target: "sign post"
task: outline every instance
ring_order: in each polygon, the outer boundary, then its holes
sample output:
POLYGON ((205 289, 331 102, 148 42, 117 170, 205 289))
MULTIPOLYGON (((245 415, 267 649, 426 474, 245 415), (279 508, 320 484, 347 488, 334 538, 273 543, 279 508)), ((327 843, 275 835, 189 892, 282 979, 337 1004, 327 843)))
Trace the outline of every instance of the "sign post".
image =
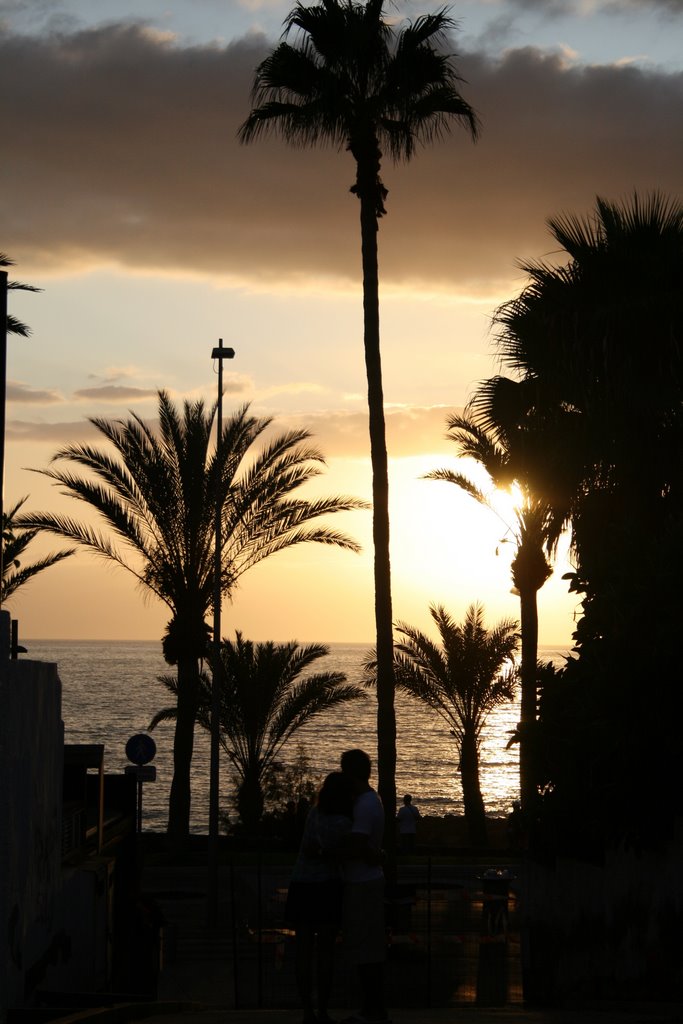
POLYGON ((134 775, 137 781, 137 832, 142 833, 142 783, 148 781, 156 781, 156 766, 149 764, 153 759, 156 753, 156 745, 152 737, 145 733, 134 734, 127 742, 125 749, 126 755, 132 764, 125 766, 125 774, 134 775))

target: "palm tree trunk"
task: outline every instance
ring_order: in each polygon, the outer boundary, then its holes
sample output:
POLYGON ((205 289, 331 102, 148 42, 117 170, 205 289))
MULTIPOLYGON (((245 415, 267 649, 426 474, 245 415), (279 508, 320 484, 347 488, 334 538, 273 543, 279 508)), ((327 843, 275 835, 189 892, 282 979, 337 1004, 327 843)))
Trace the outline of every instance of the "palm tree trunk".
POLYGON ((193 752, 194 732, 199 696, 199 670, 197 658, 185 657, 178 660, 177 670, 178 676, 177 714, 174 740, 173 757, 174 767, 169 802, 168 836, 174 842, 183 842, 189 834, 191 797, 191 767, 193 752))
POLYGON ((460 754, 460 764, 464 806, 464 812, 471 846, 484 847, 488 845, 488 840, 484 802, 481 791, 479 775, 479 759, 476 735, 471 731, 466 731, 463 738, 460 754))
POLYGON ((238 794, 238 812, 247 835, 256 835, 262 817, 264 808, 264 799, 260 776, 257 768, 248 766, 239 787, 238 794))
POLYGON ((537 606, 537 591, 534 586, 518 587, 520 594, 521 642, 521 705, 518 729, 520 740, 520 795, 522 810, 531 810, 536 794, 536 783, 533 750, 537 708, 538 611, 537 606))
POLYGON ((391 851, 395 845, 394 822, 396 807, 396 726, 394 697, 393 644, 390 551, 388 464, 384 415, 379 322, 378 232, 377 193, 379 177, 379 151, 375 143, 372 159, 358 162, 357 191, 361 206, 360 214, 362 253, 365 361, 368 387, 369 430, 371 450, 373 509, 374 571, 377 671, 377 713, 378 789, 386 814, 385 843, 391 851))

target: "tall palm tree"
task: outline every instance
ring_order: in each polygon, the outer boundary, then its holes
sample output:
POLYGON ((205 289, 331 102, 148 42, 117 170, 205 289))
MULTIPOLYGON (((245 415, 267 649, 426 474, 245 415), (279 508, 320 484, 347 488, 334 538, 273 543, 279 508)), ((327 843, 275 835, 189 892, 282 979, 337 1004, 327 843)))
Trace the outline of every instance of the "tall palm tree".
MULTIPOLYGON (((395 646, 395 675, 397 688, 432 709, 446 722, 457 744, 463 792, 464 809, 471 843, 480 846, 487 845, 485 809, 479 779, 479 751, 482 732, 488 716, 493 709, 513 699, 516 672, 512 660, 519 641, 516 622, 505 619, 489 630, 485 627, 482 606, 474 604, 468 608, 463 624, 457 624, 441 605, 431 605, 430 612, 440 636, 440 645, 416 628, 401 622, 397 623, 396 630, 400 637, 395 646)), ((367 679, 372 684, 376 661, 371 659, 366 662, 367 679)))
POLYGON ((223 428, 219 462, 210 441, 217 405, 206 411, 203 401, 185 402, 181 414, 164 391, 159 392, 159 431, 134 414, 127 420, 108 421, 97 417, 90 421, 109 443, 114 452, 74 443, 59 450, 52 460, 68 466, 39 470, 67 493, 95 510, 104 530, 62 514, 35 513, 21 517, 22 526, 41 529, 74 541, 131 573, 143 589, 165 602, 171 614, 163 641, 165 659, 178 668, 178 701, 174 747, 174 772, 169 805, 169 833, 180 840, 189 832, 191 765, 194 729, 200 693, 199 662, 206 656, 209 627, 205 621, 214 593, 215 508, 222 509, 222 552, 221 593, 230 595, 245 571, 279 551, 310 540, 358 551, 358 544, 344 534, 319 523, 321 516, 366 506, 357 499, 337 496, 309 501, 294 495, 298 488, 321 472, 322 454, 308 443, 309 433, 300 429, 276 435, 258 452, 254 448, 272 422, 270 418, 255 418, 245 405, 229 417, 223 428), (71 470, 72 465, 87 471, 82 475, 71 470))
MULTIPOLYGON (((533 764, 533 727, 537 719, 538 592, 553 572, 545 551, 553 552, 557 546, 556 524, 547 501, 532 492, 526 467, 531 440, 522 430, 508 431, 501 423, 495 428, 485 425, 472 411, 466 410, 464 415, 451 415, 448 420, 448 437, 459 446, 458 456, 473 459, 485 469, 494 488, 507 489, 515 485, 521 498, 514 509, 515 524, 504 523, 512 534, 516 545, 516 553, 511 565, 513 585, 520 600, 521 642, 521 697, 520 720, 517 732, 520 744, 520 792, 523 809, 529 809, 537 792, 533 764)), ((454 483, 477 501, 500 517, 489 496, 465 474, 445 468, 426 473, 426 478, 454 483)))
POLYGON ((19 511, 27 500, 27 495, 13 505, 7 513, 3 513, 2 530, 3 555, 1 600, 3 604, 21 587, 38 574, 74 553, 75 548, 49 554, 27 565, 22 562, 25 551, 39 532, 38 528, 29 530, 17 528, 16 522, 19 511))
POLYGON ((239 130, 244 143, 276 130, 295 146, 330 145, 348 150, 356 163, 356 179, 351 191, 359 198, 363 286, 365 364, 367 377, 372 474, 375 607, 378 667, 378 787, 390 822, 395 808, 396 736, 392 658, 392 616, 389 533, 388 476, 379 331, 378 220, 385 214, 387 191, 379 174, 384 148, 395 161, 411 159, 418 143, 427 143, 448 133, 453 122, 462 123, 475 138, 478 126, 476 116, 459 91, 460 80, 451 57, 441 47, 453 23, 445 10, 421 17, 399 30, 384 20, 384 0, 323 0, 313 6, 297 3, 287 17, 282 41, 256 69, 252 111, 239 130), (287 38, 295 31, 298 35, 294 45, 287 38))
MULTIPOLYGON (((246 640, 238 630, 235 641, 224 640, 221 645, 220 700, 220 733, 221 743, 238 776, 238 811, 243 824, 251 833, 256 829, 263 813, 264 786, 280 751, 298 729, 316 717, 353 700, 365 699, 362 687, 346 684, 346 676, 339 672, 321 672, 301 677, 315 662, 329 654, 329 648, 323 644, 300 645, 295 642, 277 644, 272 642, 256 643, 246 640)), ((211 683, 202 673, 197 720, 207 731, 211 730, 211 683)), ((168 708, 156 713, 148 728, 154 729, 159 722, 176 718, 176 708, 168 708)), ((177 696, 177 680, 166 677, 162 681, 177 696)))

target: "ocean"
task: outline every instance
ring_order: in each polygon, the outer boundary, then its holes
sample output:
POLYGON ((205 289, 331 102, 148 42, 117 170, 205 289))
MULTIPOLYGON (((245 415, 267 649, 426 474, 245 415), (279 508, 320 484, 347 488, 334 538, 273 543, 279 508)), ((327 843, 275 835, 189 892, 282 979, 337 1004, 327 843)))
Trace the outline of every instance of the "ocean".
MULTIPOLYGON (((105 772, 122 772, 128 761, 124 749, 131 735, 146 731, 153 714, 173 701, 171 695, 157 678, 169 672, 158 641, 87 641, 23 640, 28 652, 24 657, 57 663, 62 687, 62 712, 66 743, 104 743, 105 772)), ((444 721, 430 711, 398 693, 396 701, 397 721, 397 794, 410 793, 424 815, 462 814, 463 806, 455 743, 444 721)), ((281 761, 293 761, 301 742, 313 772, 321 777, 338 767, 339 752, 349 747, 363 747, 375 758, 375 698, 371 693, 365 703, 343 707, 304 726, 282 751, 281 761)), ((518 699, 492 712, 483 739, 481 758, 481 784, 487 813, 493 817, 507 814, 518 794, 518 747, 505 748, 519 717, 518 699)), ((143 784, 143 829, 151 831, 165 831, 172 769, 173 722, 160 724, 153 733, 157 781, 143 784)), ((192 777, 192 832, 208 832, 209 734, 197 727, 192 777)), ((330 644, 330 655, 316 663, 314 670, 344 671, 350 683, 359 681, 368 644, 330 644)), ((222 753, 220 794, 221 812, 234 817, 231 779, 222 753)), ((567 650, 540 648, 539 658, 562 664, 567 650)))

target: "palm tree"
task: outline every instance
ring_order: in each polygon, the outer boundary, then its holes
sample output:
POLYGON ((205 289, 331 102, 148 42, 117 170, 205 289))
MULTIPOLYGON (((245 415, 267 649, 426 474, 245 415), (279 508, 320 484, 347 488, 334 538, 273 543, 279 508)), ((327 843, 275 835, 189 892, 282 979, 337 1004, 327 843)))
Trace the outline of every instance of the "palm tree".
POLYGON ((14 504, 7 513, 3 513, 2 530, 3 555, 1 601, 3 605, 16 591, 39 573, 74 553, 75 548, 49 554, 26 566, 21 560, 28 546, 39 532, 38 528, 29 530, 17 528, 16 521, 19 511, 27 500, 26 496, 14 504))
POLYGON ((670 822, 682 811, 676 766, 678 707, 678 653, 675 639, 683 611, 680 583, 683 568, 679 540, 683 526, 683 475, 680 454, 683 443, 682 390, 683 202, 656 193, 644 197, 636 194, 619 203, 599 198, 588 217, 565 214, 547 222, 561 257, 522 264, 529 280, 520 294, 497 310, 498 351, 505 375, 486 382, 481 407, 493 424, 503 422, 545 440, 533 467, 533 492, 547 499, 557 520, 570 522, 574 564, 571 588, 582 595, 582 615, 574 634, 576 657, 570 660, 559 685, 565 713, 556 714, 553 744, 545 743, 552 765, 549 776, 557 817, 589 823, 600 842, 622 842, 627 832, 647 841, 664 835, 666 807, 670 822), (579 750, 575 771, 563 754, 579 750), (637 824, 632 821, 634 806, 640 807, 637 824))
POLYGON ((356 541, 316 521, 330 514, 366 506, 360 500, 341 496, 307 501, 294 495, 299 487, 319 474, 324 460, 318 449, 308 444, 309 432, 299 429, 276 435, 258 453, 254 447, 272 422, 270 418, 255 418, 244 405, 224 425, 218 462, 209 442, 217 406, 207 411, 202 401, 184 403, 182 416, 164 391, 159 392, 159 432, 135 415, 124 421, 90 420, 112 447, 113 453, 87 445, 71 444, 59 450, 52 460, 68 465, 38 471, 96 512, 104 531, 66 515, 35 513, 21 517, 22 526, 42 529, 73 541, 131 573, 143 589, 166 603, 171 615, 162 644, 167 662, 178 667, 178 701, 174 747, 174 772, 169 805, 169 835, 180 840, 189 832, 190 778, 194 728, 200 694, 199 661, 205 657, 210 630, 205 620, 214 592, 215 508, 222 509, 222 594, 231 594, 244 572, 278 551, 309 541, 359 550, 356 541), (70 470, 71 465, 85 469, 83 476, 70 470))
POLYGON ((295 146, 329 145, 349 150, 356 163, 356 179, 351 191, 360 199, 360 215, 364 319, 364 348, 367 379, 372 473, 375 609, 378 668, 378 788, 390 822, 395 809, 396 730, 395 726, 387 458, 380 349, 377 222, 385 213, 387 191, 379 174, 384 147, 395 161, 411 159, 419 142, 429 142, 446 134, 454 121, 466 126, 474 139, 478 126, 474 112, 459 93, 460 80, 451 57, 440 48, 453 23, 444 9, 396 30, 383 16, 384 0, 323 0, 310 7, 298 2, 287 17, 282 41, 257 68, 252 95, 254 107, 238 133, 245 143, 275 130, 295 146), (295 45, 287 40, 292 31, 299 33, 295 45))
MULTIPOLYGON (((24 337, 28 337, 31 332, 30 327, 8 312, 7 317, 7 334, 15 334, 24 337)), ((8 280, 7 285, 7 290, 19 290, 37 293, 43 289, 23 282, 8 280)), ((7 254, 0 252, 0 268, 4 268, 14 266, 14 262, 7 254)))
MULTIPOLYGON (((28 337, 31 332, 29 327, 12 314, 7 311, 5 331, 0 337, 0 387, 1 391, 0 406, 0 483, 4 478, 5 444, 5 402, 7 367, 7 356, 6 335, 13 334, 28 337)), ((7 271, 3 269, 14 265, 14 261, 0 251, 0 299, 2 299, 2 309, 6 310, 7 293, 11 290, 38 292, 42 289, 22 282, 7 280, 7 271)), ((0 561, 3 589, 0 595, 0 605, 5 596, 4 588, 6 577, 5 562, 11 563, 13 558, 5 549, 6 515, 4 511, 2 488, 0 484, 0 510, 3 529, 3 540, 0 549, 0 561)), ((16 512, 17 507, 11 511, 16 512)))
MULTIPOLYGON (((458 747, 465 816, 471 843, 478 846, 487 845, 485 809, 479 779, 479 751, 482 731, 491 710, 514 698, 515 669, 512 660, 519 641, 516 622, 505 619, 489 630, 484 625, 482 606, 474 604, 468 608, 463 624, 457 624, 441 605, 432 605, 429 610, 440 635, 440 645, 412 626, 399 622, 395 627, 401 638, 395 645, 395 676, 397 688, 435 711, 448 725, 458 747)), ((366 662, 367 682, 373 684, 376 661, 372 658, 366 662)))
MULTIPOLYGON (((255 831, 262 816, 264 803, 264 786, 280 752, 296 731, 315 717, 351 701, 366 698, 363 688, 346 683, 346 676, 339 672, 321 672, 300 678, 315 662, 329 654, 329 648, 322 644, 299 645, 295 642, 277 644, 270 642, 254 644, 237 631, 235 642, 224 640, 221 645, 220 722, 221 743, 239 778, 237 807, 242 823, 249 832, 255 831)), ((211 728, 211 685, 205 674, 201 676, 197 720, 208 732, 211 728)), ((176 709, 172 707, 158 712, 148 727, 153 730, 159 722, 176 718, 176 709)), ((177 680, 165 676, 162 681, 175 696, 178 691, 177 680)))
MULTIPOLYGON (((537 498, 531 488, 525 466, 532 440, 520 430, 508 431, 500 424, 495 428, 488 426, 467 409, 464 415, 451 415, 448 420, 448 437, 459 446, 459 456, 473 459, 487 471, 492 486, 504 489, 516 486, 521 499, 515 507, 515 525, 504 524, 514 537, 516 553, 511 565, 513 585, 520 600, 521 640, 521 697, 520 720, 517 732, 520 744, 520 792, 523 809, 530 808, 536 792, 536 783, 533 765, 533 728, 537 718, 538 592, 553 572, 545 551, 554 552, 558 541, 552 510, 546 500, 537 498)), ((488 495, 465 474, 444 467, 426 474, 426 479, 443 480, 456 484, 478 502, 498 515, 488 495)))

